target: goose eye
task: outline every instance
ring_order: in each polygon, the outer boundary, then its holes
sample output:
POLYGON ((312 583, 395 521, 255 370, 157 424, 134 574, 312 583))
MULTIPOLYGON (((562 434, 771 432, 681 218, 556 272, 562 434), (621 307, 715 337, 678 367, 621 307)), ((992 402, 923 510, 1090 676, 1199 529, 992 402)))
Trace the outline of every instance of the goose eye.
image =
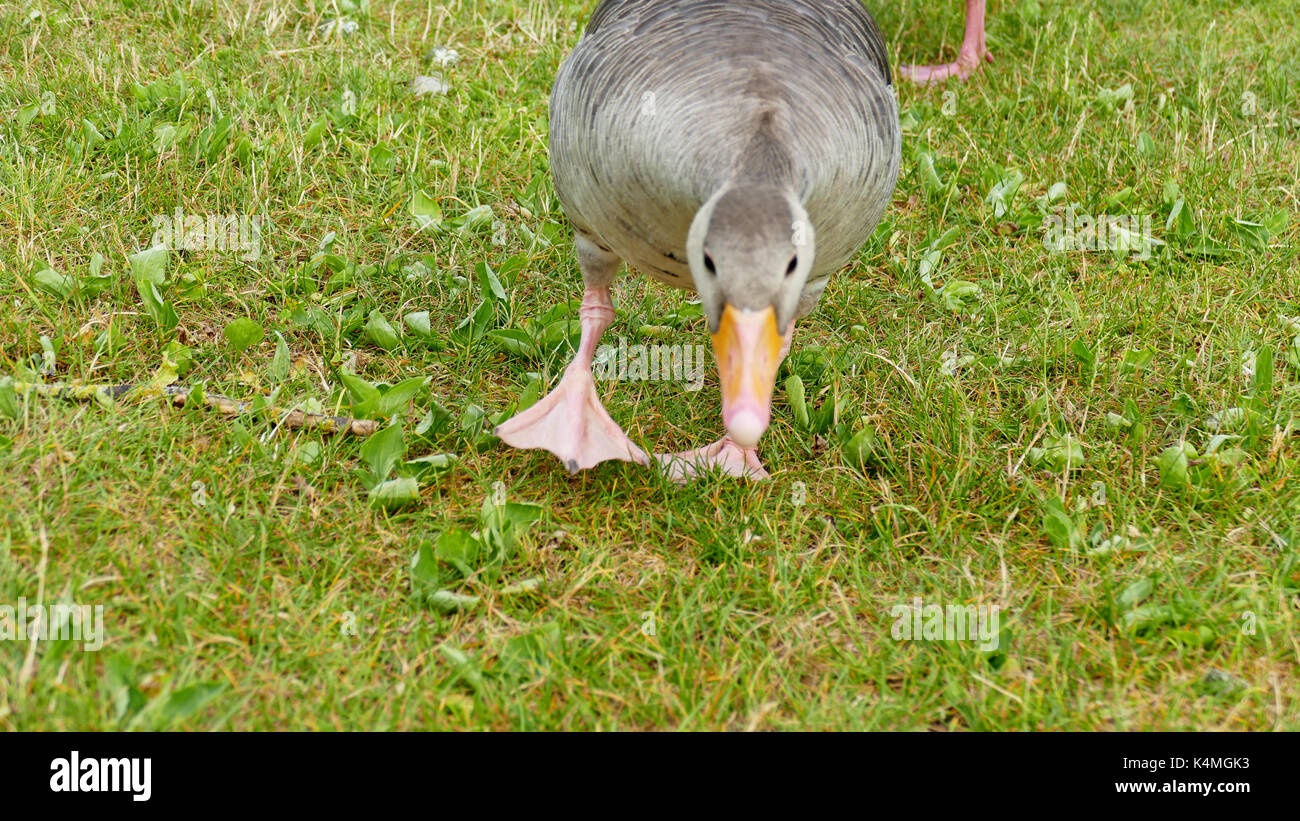
POLYGON ((716 275, 716 266, 711 256, 706 253, 704 257, 704 263, 707 270, 711 275, 716 275))
POLYGON ((798 264, 798 257, 794 256, 790 261, 786 271, 786 275, 787 277, 793 274, 797 268, 798 264))

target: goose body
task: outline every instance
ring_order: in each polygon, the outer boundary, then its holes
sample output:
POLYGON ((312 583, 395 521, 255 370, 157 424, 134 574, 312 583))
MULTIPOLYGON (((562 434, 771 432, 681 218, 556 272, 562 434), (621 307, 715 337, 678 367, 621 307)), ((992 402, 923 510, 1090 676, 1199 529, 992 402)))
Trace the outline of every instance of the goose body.
POLYGON ((709 0, 605 0, 595 12, 580 43, 561 68, 551 98, 551 160, 556 192, 576 231, 617 254, 634 269, 678 288, 695 290, 686 251, 687 234, 696 212, 729 179, 743 171, 791 182, 817 232, 816 258, 799 306, 803 315, 815 305, 830 275, 841 268, 864 243, 890 199, 898 171, 900 144, 897 109, 884 45, 876 25, 859 0, 783 0, 736 2, 709 0))
POLYGON ((789 349, 795 320, 813 310, 831 275, 844 266, 869 237, 892 196, 898 172, 901 140, 896 100, 883 39, 861 0, 604 0, 595 11, 578 45, 559 70, 551 99, 550 156, 556 192, 575 229, 575 243, 586 289, 582 309, 582 342, 561 383, 547 397, 497 429, 503 441, 519 448, 548 448, 573 472, 608 459, 650 462, 605 412, 596 393, 590 368, 598 340, 615 316, 608 290, 621 262, 670 286, 698 291, 718 360, 726 438, 698 451, 659 457, 677 478, 689 478, 700 465, 714 465, 736 475, 765 476, 755 450, 768 421, 777 368, 789 349))

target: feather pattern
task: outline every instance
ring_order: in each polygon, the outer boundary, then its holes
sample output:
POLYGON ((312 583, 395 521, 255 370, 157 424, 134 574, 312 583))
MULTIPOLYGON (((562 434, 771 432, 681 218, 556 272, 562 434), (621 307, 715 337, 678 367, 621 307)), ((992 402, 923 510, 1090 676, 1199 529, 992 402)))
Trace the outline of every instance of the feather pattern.
POLYGON ((551 162, 557 195, 579 234, 668 285, 694 288, 685 248, 691 222, 698 209, 724 185, 736 179, 791 187, 807 212, 817 235, 816 260, 800 300, 799 315, 807 313, 820 297, 830 275, 842 267, 865 242, 891 198, 898 172, 900 149, 898 110, 882 36, 860 0, 604 0, 594 13, 579 44, 561 68, 551 98, 551 162))

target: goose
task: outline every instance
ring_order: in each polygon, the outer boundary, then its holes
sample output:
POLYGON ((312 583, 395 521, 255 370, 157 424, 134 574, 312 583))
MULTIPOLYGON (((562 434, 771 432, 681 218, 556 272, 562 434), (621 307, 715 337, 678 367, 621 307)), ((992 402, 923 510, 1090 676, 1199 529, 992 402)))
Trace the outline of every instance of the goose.
POLYGON ((592 363, 599 340, 615 316, 609 289, 622 263, 671 287, 696 292, 711 334, 719 373, 724 437, 705 448, 654 457, 673 478, 685 482, 707 468, 756 479, 767 477, 756 448, 768 425, 777 370, 790 348, 795 322, 815 308, 831 276, 845 266, 867 240, 891 199, 901 162, 898 107, 882 35, 861 0, 602 0, 556 78, 550 102, 550 159, 556 194, 573 227, 577 260, 584 283, 578 349, 559 383, 546 397, 496 428, 496 435, 509 447, 550 450, 572 474, 611 459, 651 465, 651 457, 628 438, 602 405, 593 382, 592 363))
POLYGON ((965 27, 962 44, 956 61, 951 63, 925 66, 901 66, 899 73, 913 82, 924 85, 936 83, 951 77, 956 77, 962 80, 968 79, 981 69, 983 62, 993 62, 993 58, 987 49, 985 39, 986 0, 966 0, 965 27))

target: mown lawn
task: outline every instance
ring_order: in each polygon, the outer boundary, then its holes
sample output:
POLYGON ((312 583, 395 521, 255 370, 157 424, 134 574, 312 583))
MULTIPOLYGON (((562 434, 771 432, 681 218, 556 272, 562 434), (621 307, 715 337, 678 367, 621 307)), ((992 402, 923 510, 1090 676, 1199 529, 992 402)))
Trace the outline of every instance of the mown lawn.
MULTIPOLYGON (((103 607, 103 649, 68 641, 0 641, 0 729, 384 729, 1296 729, 1300 523, 1300 274, 1297 269, 1298 2, 1002 2, 992 6, 988 40, 997 60, 970 84, 899 89, 905 131, 903 173, 883 225, 797 333, 761 452, 773 479, 756 484, 710 476, 684 488, 638 466, 612 462, 573 478, 548 453, 507 451, 489 435, 494 423, 554 383, 568 358, 580 278, 546 166, 547 98, 554 73, 594 3, 553 0, 413 2, 230 0, 16 0, 0 10, 0 373, 0 521, 0 605, 66 602, 103 607), (158 216, 240 215, 262 221, 259 253, 200 249, 148 255, 158 216), (923 604, 999 607, 997 648, 961 640, 896 640, 892 607, 923 604), (1071 213, 1146 218, 1158 244, 1146 255, 1045 247, 1047 227, 1071 213), (258 402, 241 418, 149 398, 76 402, 35 395, 34 383, 165 384, 258 402), (274 426, 289 408, 393 421, 372 440, 274 426), (788 376, 803 382, 808 414, 785 388, 788 376)), ((604 401, 632 438, 658 453, 698 446, 721 435, 712 362, 698 393, 673 382, 604 382, 604 401)), ((609 342, 709 344, 684 296, 630 275, 614 291, 620 313, 609 342)), ((871 2, 896 63, 951 59, 962 28, 960 3, 871 2)))

